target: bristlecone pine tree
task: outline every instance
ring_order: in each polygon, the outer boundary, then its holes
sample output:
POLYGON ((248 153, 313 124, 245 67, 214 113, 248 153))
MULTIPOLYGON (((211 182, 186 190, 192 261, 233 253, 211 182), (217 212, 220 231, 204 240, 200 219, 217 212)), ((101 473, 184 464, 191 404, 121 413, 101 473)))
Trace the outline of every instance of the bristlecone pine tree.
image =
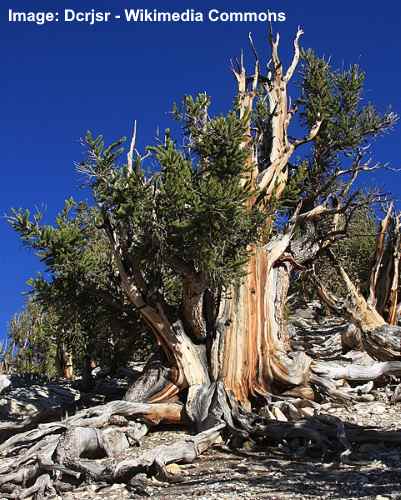
MULTIPOLYGON (((173 113, 183 126, 184 142, 180 149, 168 130, 162 140, 142 157, 136 149, 134 133, 125 163, 121 161, 123 139, 105 147, 102 137, 85 136, 89 155, 78 169, 88 176, 96 205, 96 224, 105 234, 126 300, 155 337, 160 349, 139 378, 129 389, 125 400, 84 411, 53 427, 54 436, 48 427, 12 438, 12 444, 47 437, 37 445, 35 470, 23 473, 33 481, 36 490, 53 487, 47 471, 56 470, 69 474, 82 473, 94 478, 127 480, 143 469, 169 477, 164 465, 177 461, 192 461, 221 435, 235 446, 246 438, 278 440, 293 435, 324 449, 330 436, 338 444, 336 426, 316 421, 292 427, 292 423, 274 422, 252 413, 252 408, 275 394, 313 399, 318 392, 345 399, 353 396, 338 390, 329 372, 302 352, 293 352, 285 323, 285 306, 291 275, 308 267, 321 252, 330 252, 330 245, 345 237, 353 215, 368 199, 353 187, 358 174, 382 168, 368 160, 368 142, 393 126, 397 118, 393 113, 379 114, 371 104, 361 105, 364 75, 356 65, 338 73, 311 51, 300 52, 301 29, 295 36, 293 60, 285 69, 279 58, 279 37, 270 34, 271 61, 265 75, 251 39, 255 60, 253 74, 247 75, 242 57, 232 67, 239 89, 232 109, 226 116, 209 116, 209 96, 187 97, 173 113), (106 468, 81 457, 98 449, 113 457, 126 446, 126 436, 137 439, 146 431, 143 424, 129 425, 127 418, 141 418, 149 425, 169 423, 189 425, 200 433, 174 446, 165 446, 106 468), (297 72, 299 76, 299 97, 291 102, 287 87, 297 72), (289 128, 296 118, 305 131, 302 138, 291 138, 289 128), (146 161, 153 161, 153 175, 145 175, 146 161)), ((383 330, 384 319, 379 310, 394 324, 399 255, 386 253, 384 242, 378 246, 371 296, 367 302, 342 272, 359 314, 350 316, 360 325, 364 344, 370 352, 384 357, 389 349, 377 349, 377 326, 384 344, 390 339, 393 359, 400 359, 400 349, 393 342, 399 330, 383 330), (390 287, 380 276, 384 254, 394 272, 390 287)), ((10 219, 14 227, 24 236, 29 225, 18 212, 10 219)), ((364 367, 364 379, 375 378, 379 362, 370 371, 364 367)), ((11 468, 8 481, 17 483, 20 473, 11 468)), ((353 371, 341 378, 362 378, 353 371)), ((384 370, 400 370, 398 361, 384 370)), ((377 194, 369 196, 369 203, 379 199, 377 194)))

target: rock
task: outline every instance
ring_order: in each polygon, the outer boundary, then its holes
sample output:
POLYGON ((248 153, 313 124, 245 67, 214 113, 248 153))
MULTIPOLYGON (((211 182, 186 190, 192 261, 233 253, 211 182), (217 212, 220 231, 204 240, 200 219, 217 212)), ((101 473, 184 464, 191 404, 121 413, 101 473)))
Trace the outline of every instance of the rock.
POLYGON ((12 384, 10 380, 6 375, 2 374, 0 376, 0 393, 1 393, 12 384))
POLYGON ((166 467, 167 472, 172 475, 178 475, 181 473, 181 469, 179 465, 175 463, 170 463, 172 464, 168 464, 166 467))
POLYGON ((324 403, 320 405, 320 408, 325 411, 326 411, 330 408, 331 408, 332 406, 331 402, 326 402, 328 403, 324 403))
POLYGON ((373 394, 362 394, 364 395, 356 396, 357 401, 366 402, 371 402, 375 401, 376 398, 375 397, 373 394))
POLYGON ((274 406, 272 409, 272 412, 274 416, 277 421, 287 422, 288 420, 286 416, 283 413, 278 407, 274 406))
POLYGON ((376 403, 372 405, 367 406, 369 407, 368 408, 369 413, 374 414, 379 414, 377 415, 385 414, 386 412, 386 405, 383 403, 376 403))
POLYGON ((57 408, 67 408, 75 404, 80 398, 80 392, 67 385, 48 384, 43 386, 35 385, 28 387, 17 387, 10 390, 0 402, 0 418, 10 419, 11 418, 22 418, 28 416, 32 416, 41 411, 57 408))
POLYGON ((305 408, 300 408, 299 410, 302 415, 306 417, 313 417, 315 413, 315 410, 313 408, 307 407, 303 407, 305 408))
POLYGON ((110 488, 110 490, 122 489, 125 488, 125 484, 121 483, 114 483, 110 488))

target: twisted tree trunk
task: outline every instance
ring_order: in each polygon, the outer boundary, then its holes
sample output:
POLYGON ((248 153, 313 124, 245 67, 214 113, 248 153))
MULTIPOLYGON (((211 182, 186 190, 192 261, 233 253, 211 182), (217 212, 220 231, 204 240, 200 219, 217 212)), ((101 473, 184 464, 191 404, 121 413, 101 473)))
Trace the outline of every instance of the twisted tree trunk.
POLYGON ((222 302, 219 318, 218 332, 212 352, 212 368, 214 376, 223 380, 225 387, 233 393, 238 401, 247 403, 250 397, 264 396, 277 390, 305 384, 311 360, 302 353, 296 353, 292 359, 287 355, 291 349, 286 327, 284 310, 288 291, 291 266, 288 262, 281 262, 282 252, 282 241, 267 247, 256 248, 248 263, 248 273, 244 282, 238 288, 233 290, 231 296, 222 302))
MULTIPOLYGON (((165 354, 152 360, 145 369, 143 375, 127 392, 126 399, 133 401, 173 401, 185 393, 186 411, 196 421, 196 414, 208 415, 206 406, 210 406, 216 382, 231 397, 249 410, 251 400, 274 393, 280 394, 290 390, 292 394, 313 399, 313 391, 308 383, 312 359, 304 353, 292 351, 286 324, 285 309, 291 273, 295 265, 299 267, 306 259, 312 258, 318 249, 318 245, 308 244, 307 240, 292 242, 292 231, 288 230, 285 234, 265 245, 253 248, 246 269, 247 273, 241 284, 231 287, 220 301, 219 307, 215 314, 215 321, 206 330, 206 338, 187 334, 181 321, 170 324, 164 315, 164 322, 152 324, 165 354)), ((210 325, 207 309, 208 295, 204 292, 201 303, 203 314, 198 316, 200 324, 210 325)))
MULTIPOLYGON (((284 320, 284 311, 292 267, 314 256, 319 248, 307 239, 300 246, 292 243, 295 225, 308 224, 321 212, 317 209, 299 216, 298 211, 288 225, 287 230, 266 244, 261 242, 250 249, 250 256, 245 271, 245 278, 240 285, 230 287, 218 301, 217 308, 210 307, 206 276, 183 267, 179 271, 184 277, 184 294, 181 320, 170 324, 160 302, 153 308, 144 302, 140 293, 141 284, 137 272, 128 277, 124 268, 118 242, 115 236, 109 231, 124 288, 133 305, 138 308, 145 322, 150 326, 163 350, 170 369, 168 376, 160 374, 159 382, 164 377, 163 387, 155 394, 154 379, 146 374, 129 390, 127 397, 131 400, 142 398, 160 401, 171 399, 186 390, 186 408, 189 415, 204 415, 206 410, 193 409, 198 406, 210 405, 213 384, 219 382, 227 393, 243 405, 249 407, 251 397, 265 396, 271 392, 281 392, 298 387, 298 394, 312 398, 313 394, 308 386, 308 379, 311 359, 303 353, 292 353, 284 320)), ((248 202, 249 210, 256 204, 265 209, 271 200, 279 201, 288 180, 288 162, 297 147, 312 140, 319 130, 322 121, 317 121, 306 137, 296 140, 289 140, 288 128, 295 110, 289 106, 287 87, 300 58, 299 39, 303 32, 298 30, 294 42, 294 57, 286 73, 278 55, 279 37, 269 36, 272 55, 272 74, 264 81, 269 99, 270 125, 273 134, 268 157, 260 157, 259 144, 262 138, 254 137, 251 128, 251 115, 260 80, 260 66, 257 56, 253 75, 247 76, 242 58, 233 69, 238 86, 239 115, 248 120, 242 145, 248 154, 248 177, 242 181, 250 183, 257 194, 248 202)), ((265 235, 271 231, 271 220, 266 209, 265 235)))
POLYGON ((341 278, 346 290, 346 299, 341 299, 333 295, 319 279, 314 274, 314 278, 320 298, 335 312, 349 318, 358 328, 361 333, 357 334, 361 339, 366 352, 374 358, 380 361, 397 361, 401 359, 401 327, 397 326, 399 307, 398 302, 399 264, 401 253, 401 246, 400 223, 401 214, 394 215, 392 203, 381 223, 377 234, 375 254, 371 271, 369 296, 365 298, 361 291, 354 284, 345 270, 333 253, 329 249, 328 254, 334 267, 341 278))

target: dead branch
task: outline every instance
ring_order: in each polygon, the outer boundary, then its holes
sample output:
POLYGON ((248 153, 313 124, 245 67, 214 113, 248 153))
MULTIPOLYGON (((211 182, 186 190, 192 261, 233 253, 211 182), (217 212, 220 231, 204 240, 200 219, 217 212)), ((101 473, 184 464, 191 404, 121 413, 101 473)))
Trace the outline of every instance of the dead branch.
POLYGON ((385 240, 391 220, 392 216, 393 208, 393 203, 391 203, 388 208, 387 212, 384 218, 382 219, 376 240, 376 247, 374 259, 374 263, 371 274, 370 279, 370 291, 368 301, 371 306, 375 307, 377 303, 377 286, 379 277, 380 269, 385 249, 385 240))

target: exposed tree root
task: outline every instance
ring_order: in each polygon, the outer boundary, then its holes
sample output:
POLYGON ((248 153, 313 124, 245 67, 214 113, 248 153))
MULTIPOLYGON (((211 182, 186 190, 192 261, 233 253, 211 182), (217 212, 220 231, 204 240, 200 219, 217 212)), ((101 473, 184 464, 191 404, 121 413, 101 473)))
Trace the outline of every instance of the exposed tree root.
POLYGON ((119 480, 126 479, 142 471, 151 471, 159 476, 163 481, 170 478, 165 466, 171 463, 191 463, 202 453, 215 443, 219 439, 221 430, 225 428, 226 424, 222 423, 192 437, 189 437, 184 440, 175 443, 171 445, 163 445, 155 448, 134 459, 129 458, 119 463, 114 470, 113 477, 119 480))
POLYGON ((151 425, 156 425, 161 423, 176 424, 184 423, 185 418, 182 404, 178 403, 139 403, 127 401, 113 401, 107 404, 90 408, 79 412, 66 420, 70 425, 86 427, 101 427, 107 425, 115 414, 124 417, 141 417, 151 425))
POLYGON ((31 429, 35 429, 39 424, 47 422, 55 421, 60 419, 67 413, 73 411, 73 408, 50 408, 44 410, 33 416, 30 416, 18 422, 0 422, 0 442, 15 434, 15 433, 27 431, 31 429))
MULTIPOLYGON (((31 429, 35 424, 35 419, 3 425, 6 437, 13 429, 15 433, 0 445, 0 452, 4 458, 0 470, 0 492, 6 498, 41 498, 68 490, 73 485, 87 481, 108 482, 126 482, 130 487, 139 491, 146 486, 146 475, 154 476, 163 481, 178 480, 169 473, 167 466, 172 463, 188 463, 196 460, 203 451, 222 440, 231 448, 241 448, 245 440, 261 447, 280 445, 287 454, 337 457, 343 461, 354 461, 358 443, 383 442, 397 446, 401 445, 401 432, 382 432, 344 423, 334 417, 320 414, 325 407, 313 400, 313 390, 346 403, 352 400, 367 400, 374 381, 384 375, 401 373, 401 361, 396 352, 399 329, 390 326, 371 331, 369 341, 382 354, 384 344, 390 361, 373 362, 367 365, 309 359, 310 370, 307 383, 282 390, 281 395, 265 392, 264 397, 266 404, 257 414, 249 410, 249 406, 239 404, 233 393, 225 388, 223 381, 192 385, 181 395, 187 399, 185 404, 169 399, 168 390, 165 394, 166 402, 139 402, 120 400, 82 410, 60 422, 40 423, 37 428, 31 429), (139 444, 150 428, 160 424, 185 425, 200 432, 173 444, 160 446, 134 457, 130 456, 129 447, 139 444), (362 385, 355 385, 359 382, 368 382, 362 385), (353 385, 343 384, 349 380, 353 385)), ((160 364, 149 366, 150 373, 139 378, 131 397, 140 395, 151 400, 173 385, 170 372, 160 364), (151 380, 156 383, 157 391, 152 391, 151 380)), ((323 344, 325 353, 328 346, 322 334, 323 344)), ((335 359, 341 352, 336 351, 335 359)), ((341 331, 349 331, 345 326, 341 331)), ((363 339, 369 334, 364 332, 363 339)))
POLYGON ((374 358, 381 361, 394 361, 401 360, 401 327, 386 325, 380 327, 364 333, 362 337, 363 341, 363 345, 367 353, 374 358))
MULTIPOLYGON (((232 448, 241 448, 245 441, 250 441, 261 447, 280 444, 284 452, 298 456, 309 454, 316 456, 337 456, 341 461, 353 460, 355 445, 368 442, 382 442, 401 446, 401 432, 385 432, 343 423, 337 418, 319 414, 322 408, 320 404, 300 398, 267 395, 267 406, 258 414, 248 411, 236 401, 232 394, 220 382, 210 384, 193 392, 190 416, 180 403, 135 403, 127 401, 116 401, 81 411, 62 422, 40 424, 38 428, 17 434, 6 440, 0 447, 4 459, 0 472, 0 490, 5 498, 40 498, 67 490, 71 483, 76 484, 88 481, 125 482, 133 488, 141 488, 141 476, 152 475, 163 481, 178 480, 169 473, 168 464, 193 462, 207 449, 222 440, 232 448), (150 427, 160 423, 189 424, 203 430, 176 443, 160 446, 134 457, 129 454, 130 445, 139 443, 150 427)), ((348 377, 353 380, 368 380, 371 376, 401 370, 401 362, 376 363, 373 367, 343 367, 332 365, 330 374, 312 375, 310 382, 328 388, 328 392, 352 399, 371 390, 374 384, 366 384, 342 393, 335 384, 336 378, 348 377)), ((324 371, 327 364, 315 362, 313 369, 324 371)))
POLYGON ((333 380, 337 380, 342 379, 350 381, 371 381, 383 376, 391 374, 396 375, 401 374, 401 361, 389 361, 385 362, 375 362, 369 366, 353 364, 346 366, 333 363, 314 363, 313 367, 313 371, 317 373, 323 374, 327 377, 333 380))

